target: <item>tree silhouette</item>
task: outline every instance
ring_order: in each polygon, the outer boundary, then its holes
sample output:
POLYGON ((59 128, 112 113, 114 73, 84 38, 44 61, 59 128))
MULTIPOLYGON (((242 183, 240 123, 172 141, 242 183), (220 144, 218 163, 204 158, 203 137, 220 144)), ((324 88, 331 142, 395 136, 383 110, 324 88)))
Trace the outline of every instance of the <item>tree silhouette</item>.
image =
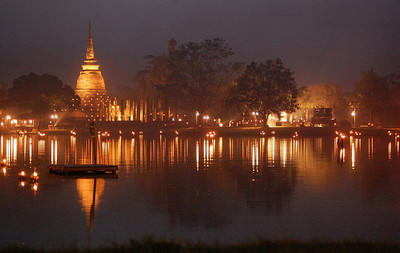
POLYGON ((52 112, 71 109, 75 106, 76 101, 80 101, 78 97, 70 86, 64 84, 58 77, 46 74, 38 75, 34 73, 29 73, 31 74, 21 76, 13 81, 13 86, 8 91, 7 99, 3 106, 6 110, 11 112, 14 114, 27 114, 31 116, 38 117, 46 116, 52 112))
POLYGON ((144 98, 151 97, 160 97, 176 110, 194 115, 197 110, 200 114, 200 120, 202 114, 215 112, 220 109, 224 101, 224 97, 228 89, 234 82, 236 78, 238 68, 238 64, 225 63, 225 60, 233 54, 232 50, 222 38, 215 38, 210 40, 205 40, 199 43, 189 42, 177 46, 177 42, 173 40, 168 41, 168 54, 164 54, 159 56, 148 56, 149 62, 149 66, 144 70, 138 72, 135 78, 139 88, 139 93, 143 94, 144 98))
POLYGON ((366 72, 362 72, 361 79, 355 82, 353 86, 353 90, 348 99, 351 106, 359 109, 358 113, 358 117, 360 121, 364 123, 368 122, 376 124, 379 123, 383 123, 384 118, 386 113, 386 109, 389 107, 390 99, 390 85, 386 77, 379 76, 377 72, 372 69, 366 72))
POLYGON ((293 74, 289 69, 285 68, 282 61, 278 58, 272 60, 268 60, 264 63, 259 63, 253 62, 247 65, 245 72, 240 76, 237 82, 237 85, 232 87, 229 93, 229 99, 232 103, 238 105, 242 112, 248 110, 257 111, 262 116, 265 126, 270 114, 275 113, 280 113, 281 111, 292 112, 298 108, 297 101, 298 92, 293 74))

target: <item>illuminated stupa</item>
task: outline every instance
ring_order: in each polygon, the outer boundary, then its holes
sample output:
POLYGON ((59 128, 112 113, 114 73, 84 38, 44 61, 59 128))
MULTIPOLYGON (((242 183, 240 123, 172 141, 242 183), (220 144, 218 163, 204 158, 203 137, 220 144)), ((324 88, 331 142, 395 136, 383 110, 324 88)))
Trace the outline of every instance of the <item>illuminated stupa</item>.
POLYGON ((106 110, 109 98, 105 85, 105 82, 101 72, 99 69, 100 65, 96 64, 97 61, 94 56, 94 52, 92 36, 91 31, 91 24, 89 24, 89 30, 88 43, 87 47, 85 63, 82 67, 82 71, 81 71, 77 81, 77 85, 75 91, 79 96, 81 100, 81 107, 87 118, 93 120, 104 120, 106 117, 106 110))

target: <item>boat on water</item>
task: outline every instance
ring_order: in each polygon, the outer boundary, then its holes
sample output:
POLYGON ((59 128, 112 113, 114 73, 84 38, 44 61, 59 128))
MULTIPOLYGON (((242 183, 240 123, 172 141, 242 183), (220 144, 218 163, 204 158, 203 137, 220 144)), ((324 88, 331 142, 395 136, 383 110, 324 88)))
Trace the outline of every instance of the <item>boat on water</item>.
POLYGON ((49 172, 50 174, 70 176, 75 176, 73 175, 82 176, 94 176, 99 175, 115 177, 117 176, 118 166, 114 165, 94 164, 78 164, 70 165, 54 164, 52 165, 48 165, 49 172))

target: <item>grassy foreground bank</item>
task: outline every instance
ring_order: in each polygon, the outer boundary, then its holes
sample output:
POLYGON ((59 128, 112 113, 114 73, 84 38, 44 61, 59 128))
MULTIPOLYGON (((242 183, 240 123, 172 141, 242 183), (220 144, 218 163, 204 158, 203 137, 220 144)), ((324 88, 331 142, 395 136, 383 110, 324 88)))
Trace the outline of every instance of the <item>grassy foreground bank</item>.
POLYGON ((229 245, 227 244, 213 244, 213 245, 201 243, 181 243, 160 239, 154 239, 150 237, 140 240, 132 240, 127 244, 115 244, 98 248, 81 250, 76 248, 66 248, 55 250, 49 250, 29 248, 25 247, 9 246, 1 248, 0 252, 61 252, 65 253, 74 252, 138 252, 144 253, 166 252, 171 253, 175 252, 182 253, 189 253, 217 252, 221 253, 230 252, 244 252, 248 253, 257 252, 287 252, 291 253, 310 252, 328 253, 339 252, 359 253, 366 252, 400 252, 400 245, 387 242, 373 242, 351 241, 308 241, 284 240, 260 240, 256 242, 242 243, 229 245))

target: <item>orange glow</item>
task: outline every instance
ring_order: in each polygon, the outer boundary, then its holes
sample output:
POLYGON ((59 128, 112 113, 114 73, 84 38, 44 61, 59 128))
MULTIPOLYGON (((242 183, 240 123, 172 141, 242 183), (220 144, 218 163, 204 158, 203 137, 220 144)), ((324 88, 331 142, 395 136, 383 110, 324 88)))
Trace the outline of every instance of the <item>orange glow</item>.
POLYGON ((210 138, 214 138, 216 135, 215 131, 211 131, 207 133, 206 136, 206 137, 210 138))
POLYGON ((32 190, 35 192, 39 191, 38 190, 38 183, 34 183, 32 186, 32 190))
POLYGON ((101 136, 105 137, 109 137, 111 135, 106 131, 102 133, 101 136))
POLYGON ((77 179, 76 182, 77 189, 80 199, 81 205, 82 203, 82 211, 84 211, 86 215, 87 223, 88 225, 90 221, 90 214, 92 207, 96 208, 99 204, 101 202, 104 190, 105 184, 105 180, 103 179, 96 179, 96 185, 93 179, 77 179))
POLYGON ((34 168, 34 171, 30 177, 30 180, 36 183, 39 179, 38 173, 36 172, 36 168, 34 168))

